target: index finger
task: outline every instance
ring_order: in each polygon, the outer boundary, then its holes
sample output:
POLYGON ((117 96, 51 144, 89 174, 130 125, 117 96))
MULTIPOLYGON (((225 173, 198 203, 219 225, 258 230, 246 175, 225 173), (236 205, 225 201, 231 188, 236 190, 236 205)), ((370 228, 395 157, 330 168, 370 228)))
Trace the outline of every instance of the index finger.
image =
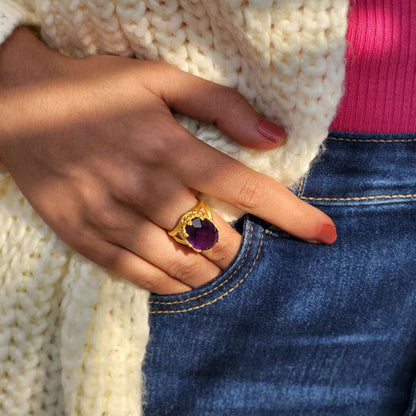
POLYGON ((253 214, 299 238, 312 242, 333 243, 337 237, 335 225, 331 218, 322 211, 300 199, 284 186, 266 175, 259 173, 195 138, 191 142, 188 137, 183 146, 179 142, 177 147, 180 157, 175 159, 176 174, 183 182, 187 186, 208 195, 218 198, 246 212, 253 214))

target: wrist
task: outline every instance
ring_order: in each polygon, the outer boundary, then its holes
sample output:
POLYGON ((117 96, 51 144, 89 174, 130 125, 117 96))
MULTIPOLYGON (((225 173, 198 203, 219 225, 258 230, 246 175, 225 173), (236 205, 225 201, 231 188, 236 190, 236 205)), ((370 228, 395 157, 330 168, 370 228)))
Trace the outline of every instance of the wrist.
POLYGON ((64 56, 50 48, 46 45, 35 35, 31 29, 25 26, 21 26, 16 28, 6 41, 0 46, 0 162, 5 163, 4 156, 6 149, 12 140, 16 140, 18 133, 23 127, 21 117, 16 113, 16 109, 25 109, 27 106, 27 99, 29 91, 40 83, 52 78, 58 71, 59 58, 64 56))
POLYGON ((49 52, 51 56, 53 51, 46 46, 35 34, 32 28, 25 26, 21 26, 16 28, 6 41, 0 47, 0 87, 3 89, 10 88, 19 84, 22 78, 26 76, 31 72, 36 71, 49 52))

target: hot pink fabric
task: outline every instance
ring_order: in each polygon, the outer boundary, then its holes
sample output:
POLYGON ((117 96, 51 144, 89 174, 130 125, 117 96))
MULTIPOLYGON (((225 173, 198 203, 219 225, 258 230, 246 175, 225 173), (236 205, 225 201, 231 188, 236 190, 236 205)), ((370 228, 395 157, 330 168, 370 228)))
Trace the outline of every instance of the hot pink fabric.
POLYGON ((345 93, 340 103, 337 114, 330 127, 331 130, 389 133, 405 133, 416 132, 416 0, 351 0, 350 10, 348 19, 347 38, 349 45, 346 56, 346 70, 345 93))

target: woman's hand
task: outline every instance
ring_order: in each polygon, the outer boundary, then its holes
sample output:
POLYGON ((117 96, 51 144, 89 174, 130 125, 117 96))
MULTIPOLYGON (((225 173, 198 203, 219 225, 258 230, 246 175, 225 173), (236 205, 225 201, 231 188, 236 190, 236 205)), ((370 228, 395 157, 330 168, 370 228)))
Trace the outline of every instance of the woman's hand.
POLYGON ((225 134, 244 145, 261 149, 270 149, 282 142, 284 132, 262 118, 241 96, 233 90, 188 74, 162 62, 143 61, 115 56, 96 56, 80 59, 66 57, 48 48, 24 28, 19 28, 0 51, 0 157, 30 204, 63 241, 90 260, 143 287, 159 294, 177 293, 189 290, 210 281, 229 265, 239 248, 241 237, 227 222, 214 213, 214 220, 220 231, 220 240, 211 251, 199 254, 169 237, 166 231, 173 228, 183 213, 194 207, 197 192, 213 195, 239 208, 258 216, 303 239, 332 243, 336 237, 335 226, 327 215, 295 197, 290 191, 267 176, 257 173, 195 138, 173 119, 170 109, 203 121, 215 123, 225 134))

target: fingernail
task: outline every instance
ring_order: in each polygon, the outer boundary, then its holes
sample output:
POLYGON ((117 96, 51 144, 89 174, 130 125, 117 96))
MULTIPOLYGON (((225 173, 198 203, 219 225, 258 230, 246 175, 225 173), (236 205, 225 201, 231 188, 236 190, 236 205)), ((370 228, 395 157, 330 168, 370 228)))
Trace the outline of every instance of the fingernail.
POLYGON ((259 121, 257 125, 257 131, 267 140, 276 143, 283 141, 286 136, 285 130, 281 127, 275 124, 264 118, 259 121))
POLYGON ((318 242, 329 244, 332 244, 337 238, 337 234, 336 229, 333 225, 329 224, 324 224, 326 225, 323 225, 318 234, 317 237, 318 242))

